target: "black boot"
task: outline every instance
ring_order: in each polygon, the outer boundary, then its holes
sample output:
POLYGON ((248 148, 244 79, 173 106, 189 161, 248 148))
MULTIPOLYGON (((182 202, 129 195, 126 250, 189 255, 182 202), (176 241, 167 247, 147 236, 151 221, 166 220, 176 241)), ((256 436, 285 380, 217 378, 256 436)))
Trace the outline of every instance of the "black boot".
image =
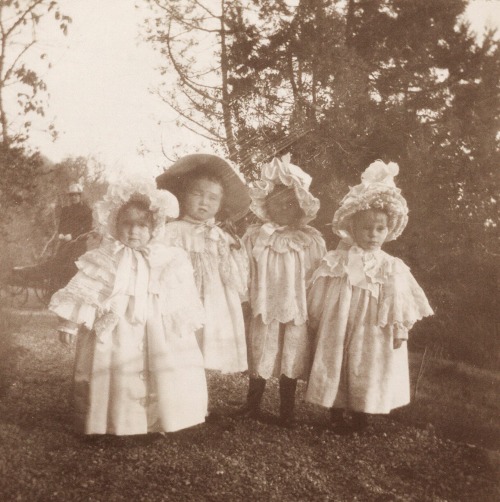
POLYGON ((369 424, 368 419, 368 414, 367 414, 363 412, 354 412, 352 413, 351 422, 351 427, 354 432, 360 432, 364 430, 368 427, 369 424))
POLYGON ((284 427, 293 427, 295 424, 294 416, 295 396, 297 383, 297 379, 293 379, 289 378, 284 375, 281 375, 279 383, 280 399, 280 413, 279 424, 284 427))
POLYGON ((261 402, 265 388, 266 384, 266 380, 260 377, 255 378, 249 378, 249 387, 247 395, 247 400, 245 404, 233 414, 235 416, 254 418, 258 418, 260 414, 260 408, 261 402))
POLYGON ((344 414, 344 409, 340 408, 333 408, 333 406, 330 410, 330 422, 332 430, 335 434, 344 435, 350 434, 352 431, 352 429, 346 420, 344 414))
POLYGON ((330 423, 332 427, 344 427, 346 426, 346 422, 344 416, 344 409, 340 408, 336 408, 332 407, 331 409, 330 407, 330 423))

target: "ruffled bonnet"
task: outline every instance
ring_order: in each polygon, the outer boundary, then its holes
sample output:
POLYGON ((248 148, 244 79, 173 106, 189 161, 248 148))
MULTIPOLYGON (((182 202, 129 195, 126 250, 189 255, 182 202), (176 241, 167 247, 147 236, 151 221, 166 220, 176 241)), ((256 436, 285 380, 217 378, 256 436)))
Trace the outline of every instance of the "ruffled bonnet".
POLYGON ((305 213, 298 224, 304 225, 311 221, 315 218, 320 206, 319 200, 312 195, 309 190, 312 178, 299 167, 290 163, 290 153, 280 158, 275 158, 269 163, 263 165, 260 179, 250 184, 250 192, 251 202, 250 209, 262 220, 266 222, 271 221, 266 208, 266 199, 278 184, 293 188, 301 209, 305 213))
POLYGON ((348 193, 341 202, 340 208, 335 212, 332 224, 333 231, 348 243, 353 244, 353 239, 351 234, 352 218, 356 212, 371 209, 377 209, 382 210, 388 214, 390 227, 386 241, 396 240, 401 234, 408 223, 408 209, 406 201, 401 194, 401 190, 396 187, 394 178, 399 172, 399 167, 397 163, 391 162, 387 164, 379 159, 368 166, 361 177, 361 184, 351 187, 348 193))
POLYGON ((94 206, 93 214, 96 230, 103 235, 109 235, 116 238, 116 222, 119 209, 127 202, 135 199, 143 201, 145 200, 149 201, 149 208, 153 215, 153 225, 152 236, 155 237, 161 232, 167 218, 177 218, 179 214, 179 207, 177 199, 173 194, 167 191, 157 189, 154 179, 133 177, 133 179, 123 179, 117 182, 110 184, 104 198, 94 206))

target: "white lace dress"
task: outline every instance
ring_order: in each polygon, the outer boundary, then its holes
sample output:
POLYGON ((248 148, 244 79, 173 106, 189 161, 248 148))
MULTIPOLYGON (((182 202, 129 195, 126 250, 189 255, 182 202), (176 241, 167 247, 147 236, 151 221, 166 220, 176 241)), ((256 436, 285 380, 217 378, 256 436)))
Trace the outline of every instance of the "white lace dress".
POLYGON ((194 282, 192 268, 185 253, 178 249, 150 243, 143 252, 135 251, 114 240, 107 240, 98 248, 88 252, 80 258, 77 264, 79 271, 66 287, 54 294, 49 308, 62 319, 61 329, 78 331, 74 377, 74 391, 78 430, 87 434, 112 434, 121 435, 142 434, 153 431, 171 432, 204 422, 207 409, 207 389, 202 356, 196 340, 195 331, 203 323, 203 313, 194 282))
POLYGON ((349 409, 354 411, 380 414, 389 413, 392 409, 408 404, 410 400, 410 388, 407 347, 405 342, 398 350, 393 348, 393 339, 407 339, 409 330, 416 321, 433 313, 424 293, 405 264, 399 259, 391 256, 381 250, 373 252, 363 250, 356 246, 345 249, 338 249, 327 254, 315 274, 308 298, 311 327, 318 331, 315 354, 306 394, 307 401, 323 406, 349 409))
POLYGON ((272 223, 250 226, 243 238, 248 254, 251 258, 250 277, 250 301, 252 312, 248 341, 250 376, 266 378, 284 375, 290 378, 307 378, 311 360, 312 341, 308 333, 307 319, 306 285, 326 251, 325 243, 320 233, 312 227, 305 225, 297 229, 288 227, 279 227, 272 223))
POLYGON ((245 331, 241 302, 247 298, 248 272, 248 260, 244 248, 237 249, 237 243, 230 235, 211 222, 197 223, 184 220, 177 220, 166 225, 164 238, 167 245, 179 247, 187 251, 194 269, 196 283, 205 311, 205 324, 203 330, 198 333, 199 342, 204 358, 205 368, 221 371, 225 373, 239 372, 247 370, 247 357, 245 331))

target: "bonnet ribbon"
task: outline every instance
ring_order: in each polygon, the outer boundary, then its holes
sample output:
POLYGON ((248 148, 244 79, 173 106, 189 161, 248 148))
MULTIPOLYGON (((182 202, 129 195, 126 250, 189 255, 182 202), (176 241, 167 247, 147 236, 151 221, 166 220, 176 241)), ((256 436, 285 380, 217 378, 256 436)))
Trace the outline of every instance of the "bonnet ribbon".
POLYGON ((224 231, 215 223, 215 219, 213 218, 203 222, 200 222, 184 215, 183 220, 195 225, 195 233, 198 234, 202 233, 206 234, 208 238, 212 240, 217 241, 224 237, 224 231))
POLYGON ((124 314, 117 304, 122 296, 132 294, 131 310, 129 313, 129 320, 133 323, 141 323, 145 322, 147 314, 147 302, 149 279, 149 271, 145 256, 148 252, 147 247, 136 251, 118 242, 117 242, 114 254, 122 252, 117 268, 112 292, 105 302, 104 307, 120 315, 124 314), (133 285, 130 281, 134 281, 133 285))
POLYGON ((351 285, 357 287, 370 291, 373 297, 378 298, 378 288, 376 283, 372 282, 371 278, 367 273, 366 269, 377 265, 376 253, 372 253, 366 252, 361 248, 353 244, 348 251, 347 272, 351 285), (370 260, 372 263, 368 263, 370 260))

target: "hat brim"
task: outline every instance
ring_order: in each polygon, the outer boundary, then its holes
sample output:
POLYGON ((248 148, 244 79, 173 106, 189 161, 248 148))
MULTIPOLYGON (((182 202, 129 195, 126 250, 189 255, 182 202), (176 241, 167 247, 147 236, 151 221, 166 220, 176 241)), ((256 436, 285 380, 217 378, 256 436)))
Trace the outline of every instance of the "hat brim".
POLYGON ((224 210, 229 220, 236 221, 245 216, 248 212, 251 201, 248 188, 244 182, 238 175, 228 162, 218 156, 210 154, 190 154, 179 159, 156 178, 158 188, 167 190, 174 194, 179 200, 181 198, 186 177, 196 169, 206 169, 220 177, 223 181, 224 185, 224 210))

